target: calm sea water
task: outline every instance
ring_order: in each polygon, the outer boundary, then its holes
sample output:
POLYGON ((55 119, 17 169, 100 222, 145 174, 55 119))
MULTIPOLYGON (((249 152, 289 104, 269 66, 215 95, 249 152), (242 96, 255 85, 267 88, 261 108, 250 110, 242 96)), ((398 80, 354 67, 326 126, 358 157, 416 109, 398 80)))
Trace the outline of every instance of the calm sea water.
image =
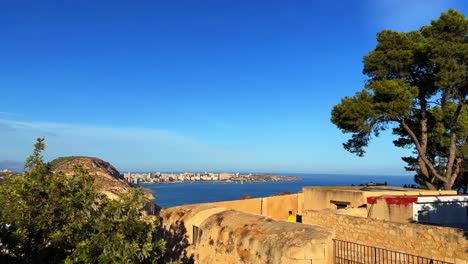
POLYGON ((390 185, 395 186, 401 186, 414 183, 412 176, 400 176, 340 175, 302 174, 287 174, 294 176, 300 176, 303 180, 296 181, 280 182, 248 183, 241 184, 237 183, 211 182, 173 183, 149 184, 142 184, 142 186, 151 190, 156 198, 156 204, 163 207, 169 207, 186 204, 232 200, 240 199, 244 195, 249 195, 253 197, 265 197, 283 192, 297 193, 305 186, 348 186, 352 184, 357 185, 371 182, 378 183, 382 183, 386 182, 390 185))

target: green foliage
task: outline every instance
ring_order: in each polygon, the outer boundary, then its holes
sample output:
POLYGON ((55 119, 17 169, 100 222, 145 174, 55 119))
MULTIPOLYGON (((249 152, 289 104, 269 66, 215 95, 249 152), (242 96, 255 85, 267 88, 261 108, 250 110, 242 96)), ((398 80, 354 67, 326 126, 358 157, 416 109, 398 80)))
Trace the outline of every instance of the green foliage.
POLYGON ((68 156, 66 157, 60 157, 53 160, 49 162, 49 164, 52 170, 56 169, 58 167, 62 164, 73 160, 82 156, 68 156))
POLYGON ((41 153, 45 148, 46 147, 45 140, 44 138, 38 138, 34 146, 34 150, 32 155, 28 157, 26 161, 24 166, 26 170, 30 170, 34 168, 36 166, 44 165, 44 162, 41 153))
POLYGON ((467 139, 468 123, 468 112, 465 107, 468 88, 468 19, 458 12, 451 9, 429 25, 415 31, 407 32, 399 32, 384 30, 377 34, 378 45, 364 59, 364 72, 369 78, 363 90, 352 97, 346 97, 332 109, 331 121, 345 133, 352 133, 351 139, 343 144, 345 149, 360 156, 364 155, 365 149, 373 136, 378 136, 380 132, 393 126, 393 133, 399 137, 394 143, 397 147, 413 148, 415 156, 402 158, 408 163, 407 169, 416 171, 418 182, 432 188, 440 187, 449 188, 455 183, 465 156, 461 151, 467 139))
POLYGON ((132 189, 131 192, 120 200, 105 200, 100 206, 100 212, 98 216, 91 221, 92 225, 91 234, 77 244, 76 249, 68 259, 66 263, 157 263, 162 260, 165 244, 163 240, 158 238, 155 227, 159 224, 157 222, 143 221, 141 212, 143 211, 144 199, 143 193, 138 189, 132 189))
POLYGON ((22 263, 157 263, 163 262, 165 243, 156 233, 158 222, 143 219, 142 214, 145 201, 142 191, 138 189, 134 189, 127 195, 118 200, 111 200, 96 192, 93 186, 93 179, 84 168, 77 167, 74 174, 70 176, 52 173, 50 164, 44 163, 41 154, 45 147, 44 139, 38 139, 32 156, 27 159, 26 166, 28 170, 20 176, 8 176, 0 187, 0 251, 2 255, 0 259, 7 259, 11 262, 22 263))

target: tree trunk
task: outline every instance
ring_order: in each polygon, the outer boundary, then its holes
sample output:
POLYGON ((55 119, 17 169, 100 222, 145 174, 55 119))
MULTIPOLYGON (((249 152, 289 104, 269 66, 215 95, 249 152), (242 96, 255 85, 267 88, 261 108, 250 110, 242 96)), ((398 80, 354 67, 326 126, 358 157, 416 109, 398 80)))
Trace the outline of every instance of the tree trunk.
POLYGON ((425 181, 425 183, 426 187, 430 190, 437 190, 437 188, 431 183, 427 181, 425 181))
POLYGON ((427 102, 424 94, 421 90, 419 95, 421 116, 420 123, 421 128, 420 143, 419 141, 420 147, 418 150, 419 157, 418 158, 418 163, 420 167, 421 173, 427 178, 426 185, 428 189, 434 190, 437 188, 431 183, 433 180, 431 176, 428 169, 423 159, 426 155, 428 138, 427 132, 428 128, 427 123, 427 102))

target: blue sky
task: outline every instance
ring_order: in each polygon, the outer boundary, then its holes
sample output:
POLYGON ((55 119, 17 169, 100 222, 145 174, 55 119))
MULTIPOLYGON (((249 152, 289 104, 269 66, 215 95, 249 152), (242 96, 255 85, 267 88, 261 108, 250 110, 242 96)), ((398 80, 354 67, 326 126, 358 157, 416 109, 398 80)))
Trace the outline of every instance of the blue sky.
POLYGON ((184 171, 188 170, 384 174, 406 174, 400 157, 408 151, 395 148, 391 142, 392 137, 388 132, 373 141, 364 158, 359 158, 345 151, 341 145, 348 137, 330 123, 330 109, 346 95, 352 95, 362 88, 365 78, 362 74, 362 57, 375 47, 375 34, 384 28, 405 31, 418 28, 452 7, 468 15, 468 6, 465 1, 422 0, 284 1, 175 0, 171 1, 0 1, 0 160, 23 160, 31 151, 35 138, 45 136, 48 143, 46 158, 73 155, 97 156, 112 163, 121 171, 134 170, 184 171))

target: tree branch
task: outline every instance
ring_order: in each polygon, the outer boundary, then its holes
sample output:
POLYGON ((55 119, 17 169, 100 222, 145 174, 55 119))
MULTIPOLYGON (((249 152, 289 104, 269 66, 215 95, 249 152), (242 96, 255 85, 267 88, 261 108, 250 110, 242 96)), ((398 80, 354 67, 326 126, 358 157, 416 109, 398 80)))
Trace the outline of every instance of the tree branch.
POLYGON ((451 176, 451 177, 450 181, 452 187, 454 183, 460 172, 463 159, 461 158, 457 158, 455 164, 455 170, 451 176))
POLYGON ((436 101, 432 102, 433 101, 427 101, 428 104, 432 104, 436 105, 441 106, 441 103, 436 101))
MULTIPOLYGON (((450 124, 450 134, 449 155, 446 170, 446 178, 449 180, 446 182, 452 182, 452 178, 456 179, 458 173, 454 174, 452 174, 453 166, 455 161, 456 155, 456 149, 457 133, 456 128, 457 130, 458 121, 463 107, 463 103, 461 101, 458 105, 450 124)), ((457 171, 458 167, 454 170, 457 171)))
POLYGON ((456 151, 456 143, 457 133, 452 130, 450 134, 449 154, 448 161, 446 167, 446 177, 448 178, 448 182, 450 182, 452 177, 452 172, 455 159, 456 151))
POLYGON ((419 157, 430 170, 433 175, 445 183, 447 182, 447 179, 441 176, 434 167, 432 163, 425 157, 426 156, 421 154, 424 153, 424 152, 419 141, 414 133, 409 127, 406 123, 403 118, 400 118, 400 123, 405 130, 410 136, 415 144, 417 150, 419 155, 419 157))

